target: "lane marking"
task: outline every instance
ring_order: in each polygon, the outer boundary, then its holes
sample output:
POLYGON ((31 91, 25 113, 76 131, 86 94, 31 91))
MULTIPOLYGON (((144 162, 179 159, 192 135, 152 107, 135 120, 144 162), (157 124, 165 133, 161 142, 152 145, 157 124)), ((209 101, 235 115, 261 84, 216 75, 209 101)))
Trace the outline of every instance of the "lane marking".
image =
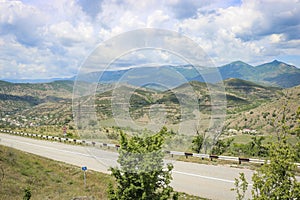
MULTIPOLYGON (((205 176, 197 174, 190 173, 177 171, 171 171, 174 173, 185 175, 189 176, 193 176, 195 177, 207 179, 212 180, 224 182, 231 183, 235 183, 235 181, 226 179, 219 178, 207 176, 205 176)), ((253 186, 253 184, 249 183, 248 182, 248 186, 253 186)))
MULTIPOLYGON (((107 167, 107 165, 106 165, 99 160, 99 159, 112 161, 116 162, 116 160, 107 158, 104 158, 87 154, 77 152, 66 150, 59 149, 52 147, 40 145, 22 141, 18 141, 11 139, 6 138, 3 140, 2 138, 2 142, 5 142, 5 140, 10 140, 13 142, 15 142, 38 147, 51 150, 55 150, 61 152, 68 153, 76 155, 79 155, 87 157, 94 158, 100 162, 105 166, 107 167)), ((219 178, 207 176, 196 174, 185 172, 184 172, 173 170, 172 173, 182 174, 183 175, 196 177, 206 179, 217 181, 219 181, 229 183, 233 183, 236 181, 225 179, 219 178)), ((248 185, 251 186, 253 185, 249 183, 248 185)))
POLYGON ((234 183, 235 181, 224 179, 218 178, 207 176, 206 176, 195 174, 184 172, 176 171, 172 171, 173 173, 182 174, 184 175, 197 177, 207 179, 220 181, 230 183, 234 183))

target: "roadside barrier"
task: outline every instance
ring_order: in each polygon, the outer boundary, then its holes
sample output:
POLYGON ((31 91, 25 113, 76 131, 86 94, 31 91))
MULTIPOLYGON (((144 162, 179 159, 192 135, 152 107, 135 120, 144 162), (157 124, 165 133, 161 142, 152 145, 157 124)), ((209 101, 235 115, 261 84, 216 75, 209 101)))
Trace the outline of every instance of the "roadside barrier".
MULTIPOLYGON (((57 141, 67 143, 71 143, 83 145, 88 145, 96 147, 96 146, 101 147, 114 148, 119 149, 120 145, 116 144, 102 143, 98 142, 88 141, 76 139, 66 138, 54 136, 50 136, 38 134, 34 134, 22 132, 18 132, 10 130, 0 129, 0 132, 5 133, 16 135, 31 137, 34 137, 42 139, 49 140, 57 141)), ((197 157, 203 159, 210 159, 211 161, 214 159, 224 160, 229 161, 237 162, 239 164, 246 162, 260 164, 265 164, 265 163, 269 164, 271 162, 268 160, 252 158, 245 158, 239 157, 211 155, 207 154, 200 154, 188 152, 170 151, 165 151, 166 154, 170 154, 172 157, 177 156, 185 156, 186 158, 191 157, 197 157)), ((300 167, 300 163, 295 163, 299 169, 300 167)))

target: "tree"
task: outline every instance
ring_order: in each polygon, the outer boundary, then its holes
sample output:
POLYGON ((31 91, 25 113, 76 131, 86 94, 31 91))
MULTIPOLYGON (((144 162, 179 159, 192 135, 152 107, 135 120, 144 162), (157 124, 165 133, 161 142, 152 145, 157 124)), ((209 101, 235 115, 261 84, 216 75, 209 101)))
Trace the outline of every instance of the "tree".
POLYGON ((116 188, 110 185, 108 192, 109 199, 114 200, 133 200, 137 199, 144 200, 164 200, 172 198, 177 200, 178 194, 173 192, 173 188, 169 185, 172 178, 171 175, 172 165, 168 164, 164 170, 163 154, 162 148, 166 136, 169 134, 165 126, 161 131, 154 135, 144 137, 134 136, 130 138, 124 133, 120 131, 120 145, 118 162, 121 167, 110 168, 112 175, 116 180, 117 187, 116 188))
POLYGON ((230 189, 233 191, 235 190, 237 194, 236 199, 237 200, 243 200, 245 196, 248 186, 248 183, 245 177, 244 173, 240 173, 239 179, 235 178, 235 184, 234 182, 235 188, 230 189))
POLYGON ((220 155, 227 151, 227 150, 230 146, 234 139, 232 138, 228 139, 227 141, 219 140, 218 140, 212 149, 212 154, 220 155))
MULTIPOLYGON (((290 200, 299 199, 300 195, 300 183, 296 181, 295 174, 295 170, 297 166, 294 163, 295 159, 297 156, 295 146, 287 142, 287 134, 291 132, 286 125, 285 110, 284 110, 282 120, 280 121, 280 125, 277 130, 281 131, 276 132, 277 142, 270 145, 268 154, 270 158, 269 163, 267 160, 262 167, 258 169, 256 173, 252 177, 253 184, 252 195, 253 200, 263 200, 267 199, 274 200, 290 200)), ((241 196, 238 190, 233 189, 237 191, 237 199, 241 196)))
POLYGON ((292 132, 292 134, 297 136, 297 143, 295 144, 296 160, 298 162, 300 162, 300 107, 298 107, 296 114, 296 119, 295 119, 297 123, 297 124, 291 132, 292 132))
POLYGON ((192 141, 193 147, 192 145, 192 150, 198 153, 200 153, 201 150, 205 139, 206 139, 205 137, 205 133, 201 134, 197 126, 195 129, 196 130, 196 134, 193 139, 192 141))
POLYGON ((254 200, 273 199, 278 199, 285 200, 296 199, 300 197, 300 184, 296 180, 295 175, 295 171, 296 165, 293 163, 295 158, 295 153, 291 145, 287 143, 286 138, 282 137, 277 143, 271 145, 269 154, 270 156, 270 162, 268 165, 267 163, 258 169, 257 173, 254 174, 252 178, 253 182, 253 186, 252 195, 254 200))
POLYGON ((251 138, 252 140, 249 145, 249 151, 250 155, 255 156, 257 156, 262 157, 267 156, 268 152, 267 148, 264 145, 263 147, 262 141, 265 140, 265 137, 256 137, 256 136, 251 138))
POLYGON ((297 166, 294 163, 296 156, 295 147, 287 142, 287 135, 290 131, 286 123, 285 108, 284 110, 282 119, 280 122, 280 128, 281 130, 276 133, 278 141, 270 145, 269 152, 270 160, 269 164, 265 163, 262 167, 258 169, 257 173, 254 174, 252 178, 253 182, 253 186, 252 195, 254 200, 273 199, 289 200, 294 199, 298 199, 300 196, 300 183, 296 181, 295 174, 295 170, 297 166))

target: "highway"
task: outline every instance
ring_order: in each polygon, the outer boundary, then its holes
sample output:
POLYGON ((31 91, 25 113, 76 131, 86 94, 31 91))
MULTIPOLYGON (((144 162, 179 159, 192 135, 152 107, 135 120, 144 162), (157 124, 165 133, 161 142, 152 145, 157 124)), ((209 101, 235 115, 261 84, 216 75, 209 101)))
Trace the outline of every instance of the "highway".
MULTIPOLYGON (((230 200, 235 199, 235 192, 229 190, 234 187, 234 178, 238 177, 240 172, 244 172, 250 186, 247 192, 247 198, 250 198, 251 178, 253 171, 246 169, 234 168, 229 166, 196 164, 196 163, 185 162, 169 160, 165 160, 165 162, 171 162, 174 166, 172 173, 173 180, 171 184, 175 190, 215 200, 230 200)), ((105 173, 109 173, 108 168, 111 166, 118 166, 116 161, 118 156, 116 152, 102 150, 97 148, 77 145, 72 145, 51 141, 39 140, 23 137, 4 134, 0 133, 0 145, 4 145, 27 152, 38 155, 55 160, 60 161, 81 167, 86 165, 88 169, 105 173)))

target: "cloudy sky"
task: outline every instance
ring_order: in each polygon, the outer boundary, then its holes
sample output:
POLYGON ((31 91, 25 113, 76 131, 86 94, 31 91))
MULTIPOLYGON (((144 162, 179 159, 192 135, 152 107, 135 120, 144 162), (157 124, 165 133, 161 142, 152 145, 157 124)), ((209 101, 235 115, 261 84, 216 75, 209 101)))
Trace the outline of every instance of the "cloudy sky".
POLYGON ((139 28, 160 28, 179 32, 192 39, 205 51, 217 66, 239 60, 255 65, 277 59, 300 67, 300 0, 294 0, 158 0, 147 0, 143 1, 131 0, 26 0, 22 1, 0 0, 0 79, 68 77, 76 75, 78 68, 89 55, 100 43, 125 32, 139 28))

